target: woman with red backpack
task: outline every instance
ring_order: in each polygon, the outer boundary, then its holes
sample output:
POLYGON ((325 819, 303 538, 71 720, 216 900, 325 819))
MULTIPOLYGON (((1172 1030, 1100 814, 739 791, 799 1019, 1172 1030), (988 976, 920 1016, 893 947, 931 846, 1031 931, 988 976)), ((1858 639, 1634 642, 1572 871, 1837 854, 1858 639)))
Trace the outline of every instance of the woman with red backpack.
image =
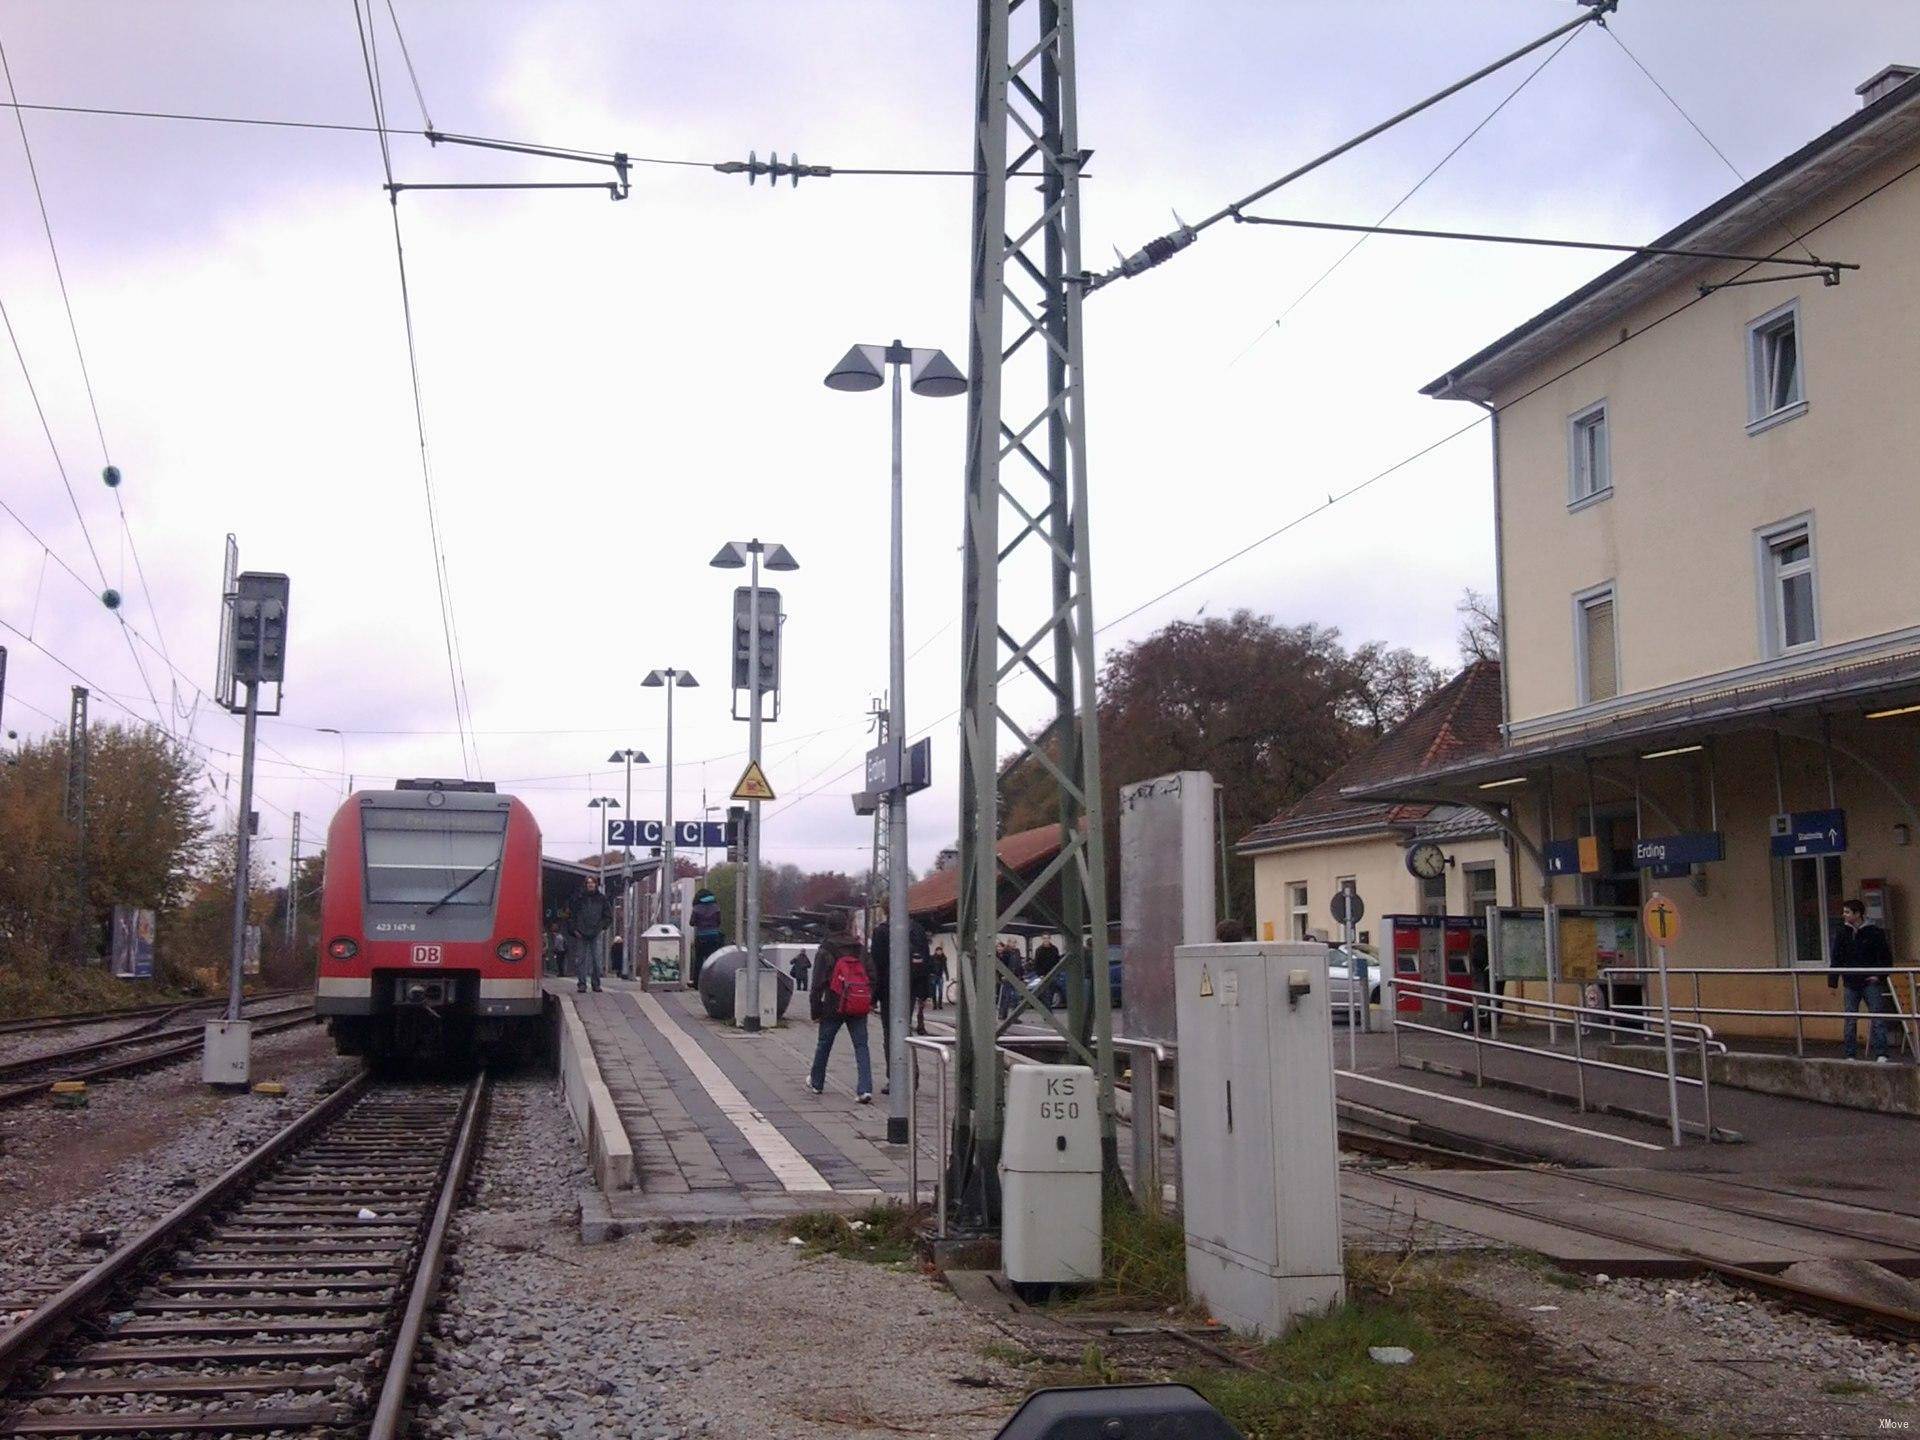
POLYGON ((857 1075, 856 1098, 859 1104, 871 1104, 873 1089, 867 1018, 874 1006, 875 975, 858 942, 851 940, 829 940, 821 945, 815 959, 810 994, 810 1014, 819 1023, 818 1040, 807 1087, 817 1095, 823 1093, 828 1062, 837 1033, 844 1026, 850 1034, 855 1054, 857 1075))

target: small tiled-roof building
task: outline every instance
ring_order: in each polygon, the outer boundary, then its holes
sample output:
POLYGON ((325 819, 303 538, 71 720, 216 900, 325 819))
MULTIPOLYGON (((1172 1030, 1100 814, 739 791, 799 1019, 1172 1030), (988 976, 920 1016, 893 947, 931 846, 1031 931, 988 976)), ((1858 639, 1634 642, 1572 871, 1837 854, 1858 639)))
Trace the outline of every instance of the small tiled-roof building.
POLYGON ((1351 878, 1367 909, 1361 932, 1371 934, 1380 915, 1404 913, 1475 914, 1488 903, 1511 903, 1511 869, 1506 843, 1497 827, 1476 811, 1458 806, 1354 800, 1344 792, 1389 777, 1405 777, 1498 747, 1502 714, 1500 668, 1496 661, 1473 662, 1421 703, 1400 725, 1357 753, 1312 790, 1240 839, 1236 851, 1254 863, 1257 935, 1280 939, 1338 935, 1327 908, 1333 893, 1351 878), (1428 838, 1444 847, 1451 862, 1444 875, 1426 883, 1409 874, 1403 859, 1407 845, 1428 838))

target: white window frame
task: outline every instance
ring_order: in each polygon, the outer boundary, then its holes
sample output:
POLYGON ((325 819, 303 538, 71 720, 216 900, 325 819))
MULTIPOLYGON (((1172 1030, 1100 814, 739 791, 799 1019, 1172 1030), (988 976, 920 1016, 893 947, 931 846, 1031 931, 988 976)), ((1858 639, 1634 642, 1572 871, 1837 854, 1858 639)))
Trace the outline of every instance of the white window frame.
POLYGON ((1799 299, 1796 297, 1748 322, 1745 331, 1745 357, 1749 410, 1747 434, 1755 435, 1804 414, 1808 407, 1807 361, 1805 328, 1802 324, 1799 299), (1768 380, 1764 360, 1767 336, 1782 327, 1785 321, 1794 329, 1799 398, 1777 409, 1771 406, 1768 380))
POLYGON ((1286 895, 1288 910, 1288 940, 1306 940, 1310 927, 1310 902, 1307 881, 1289 881, 1286 887, 1286 895))
POLYGON ((1612 438, 1608 402, 1604 398, 1573 413, 1567 421, 1568 467, 1568 509, 1576 510, 1609 498, 1613 490, 1612 463, 1612 438), (1604 437, 1602 473, 1595 476, 1590 487, 1582 490, 1583 458, 1586 452, 1585 438, 1596 422, 1604 437))
POLYGON ((1613 700, 1624 692, 1621 667, 1621 617, 1617 581, 1610 580, 1577 592, 1572 597, 1572 611, 1577 703, 1582 706, 1613 700), (1604 598, 1611 603, 1613 617, 1615 690, 1612 696, 1594 698, 1591 693, 1587 662, 1587 615, 1590 605, 1604 598))
POLYGON ((1763 658, 1776 658, 1813 651, 1821 645, 1820 593, 1818 567, 1818 543, 1812 510, 1754 530, 1754 539, 1760 646, 1763 658), (1809 575, 1811 589, 1814 633, 1811 639, 1790 645, 1786 641, 1780 581, 1784 578, 1774 565, 1774 551, 1781 542, 1803 534, 1810 552, 1803 568, 1796 566, 1792 573, 1809 575))

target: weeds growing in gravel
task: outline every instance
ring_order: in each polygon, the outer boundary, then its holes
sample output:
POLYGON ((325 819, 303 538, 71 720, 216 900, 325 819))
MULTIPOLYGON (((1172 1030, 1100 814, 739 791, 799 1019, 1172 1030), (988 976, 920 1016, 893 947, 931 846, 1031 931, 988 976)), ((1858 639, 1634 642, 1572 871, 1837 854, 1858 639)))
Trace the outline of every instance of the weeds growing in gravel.
POLYGON ((1195 1369, 1178 1376, 1210 1398, 1251 1440, 1362 1436, 1379 1440, 1677 1440, 1677 1431, 1634 1413, 1581 1376, 1543 1361, 1538 1342, 1494 1305, 1471 1296, 1449 1281, 1445 1264, 1396 1265, 1394 1257, 1353 1254, 1348 1257, 1348 1302, 1329 1314, 1303 1321, 1285 1337, 1249 1354, 1255 1369, 1195 1369), (1393 1366, 1373 1361, 1369 1348, 1400 1345, 1414 1352, 1412 1364, 1393 1366))
POLYGON ((1103 1213, 1102 1255, 1103 1275, 1098 1285, 1066 1293, 1059 1303, 1072 1308, 1167 1311, 1187 1306, 1184 1230, 1180 1221, 1171 1215, 1146 1215, 1122 1200, 1110 1199, 1103 1213))
POLYGON ((801 1240, 812 1254, 830 1253, 878 1264, 894 1264, 913 1260, 919 1251, 921 1211, 893 1202, 880 1202, 850 1217, 823 1211, 799 1216, 792 1227, 791 1234, 801 1240))

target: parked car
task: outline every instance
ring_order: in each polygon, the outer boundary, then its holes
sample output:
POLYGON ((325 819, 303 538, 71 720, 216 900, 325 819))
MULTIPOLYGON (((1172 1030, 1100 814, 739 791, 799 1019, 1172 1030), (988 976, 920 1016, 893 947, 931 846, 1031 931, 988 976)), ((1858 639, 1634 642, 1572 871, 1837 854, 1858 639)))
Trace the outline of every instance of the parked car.
POLYGON ((1379 959, 1362 947, 1331 943, 1328 947, 1329 1002, 1335 1023, 1345 1023, 1349 1014, 1364 1007, 1357 994, 1359 982, 1355 975, 1363 961, 1368 985, 1367 1004, 1378 1004, 1381 996, 1379 959))

